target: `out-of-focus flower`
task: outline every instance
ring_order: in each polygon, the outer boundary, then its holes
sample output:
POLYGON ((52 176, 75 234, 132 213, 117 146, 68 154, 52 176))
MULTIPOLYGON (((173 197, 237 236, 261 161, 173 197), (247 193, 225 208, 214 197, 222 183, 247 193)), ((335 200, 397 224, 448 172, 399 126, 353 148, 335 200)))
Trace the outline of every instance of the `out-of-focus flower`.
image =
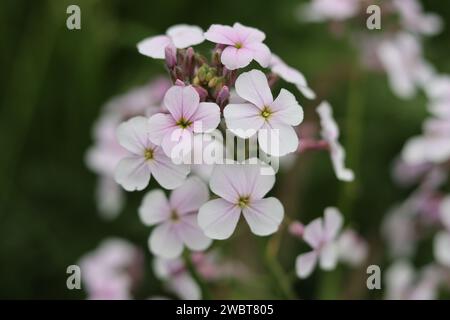
POLYGON ((324 101, 316 109, 319 116, 322 129, 321 131, 321 135, 324 140, 328 142, 331 159, 334 170, 336 175, 339 180, 346 181, 350 181, 354 180, 354 175, 353 171, 345 167, 344 161, 345 159, 345 152, 338 140, 339 136, 339 129, 336 122, 333 117, 332 108, 328 102, 324 101))
POLYGON ((338 245, 336 240, 343 223, 343 219, 341 214, 337 208, 331 207, 325 208, 324 218, 318 218, 309 223, 304 229, 303 238, 312 248, 314 250, 299 255, 296 260, 296 269, 297 275, 301 278, 307 278, 314 270, 319 259, 320 263, 320 267, 324 270, 331 270, 335 268, 338 257, 338 245))
POLYGON ((440 212, 440 216, 442 224, 450 231, 450 195, 449 195, 442 199, 439 210, 440 212))
POLYGON ((361 4, 361 0, 312 0, 311 2, 303 5, 299 7, 299 16, 301 20, 308 21, 317 21, 317 22, 330 20, 339 21, 345 20, 355 16, 355 15, 359 13, 361 4))
POLYGON ((450 231, 441 231, 436 234, 434 238, 434 255, 437 262, 442 265, 448 267, 450 267, 450 231))
POLYGON ((172 154, 176 146, 186 146, 189 153, 192 148, 194 133, 210 132, 216 128, 220 121, 220 110, 217 104, 209 102, 200 102, 200 97, 196 90, 191 86, 174 86, 167 91, 164 100, 164 104, 170 113, 163 113, 155 114, 149 120, 148 132, 150 141, 157 145, 160 145, 166 154, 173 159, 179 157, 172 154))
POLYGON ((419 273, 415 272, 412 265, 407 261, 400 260, 394 263, 386 272, 385 283, 386 281, 386 298, 392 300, 431 300, 436 299, 438 292, 438 287, 440 279, 440 273, 436 266, 432 265, 425 266, 419 273))
POLYGON ((289 230, 288 228, 290 234, 298 238, 302 238, 304 233, 305 226, 301 223, 299 221, 295 221, 291 223, 290 222, 289 228, 289 230))
POLYGON ((272 188, 275 182, 275 178, 273 170, 270 166, 260 163, 252 164, 257 162, 257 159, 249 159, 247 164, 225 164, 214 167, 210 182, 210 189, 221 198, 209 201, 200 208, 198 218, 198 223, 208 237, 215 239, 226 239, 230 237, 235 229, 241 214, 242 213, 250 228, 253 233, 260 236, 265 236, 274 233, 278 228, 284 216, 284 209, 279 200, 273 197, 263 198, 272 188))
POLYGON ((161 59, 165 59, 165 49, 168 45, 172 45, 176 48, 181 49, 200 44, 204 41, 203 31, 200 27, 189 25, 181 24, 170 27, 166 32, 166 35, 160 35, 147 38, 141 41, 137 45, 138 51, 142 54, 152 58, 161 59))
POLYGON ((98 248, 82 257, 80 261, 81 274, 89 299, 111 299, 122 300, 131 298, 131 292, 133 287, 140 278, 142 271, 142 253, 132 244, 124 240, 116 238, 111 238, 103 241, 98 248))
POLYGON ((444 119, 446 119, 450 122, 450 75, 437 75, 425 84, 425 91, 429 99, 428 109, 432 112, 434 116, 444 119))
POLYGON ((146 194, 139 209, 139 213, 141 220, 147 226, 158 225, 152 232, 149 241, 149 247, 152 253, 165 258, 174 258, 179 256, 182 252, 184 245, 193 250, 204 250, 211 244, 211 240, 203 234, 197 223, 197 214, 198 210, 209 198, 208 188, 200 179, 193 177, 187 179, 183 185, 172 191, 169 201, 162 190, 153 190, 146 194))
POLYGON ((442 28, 442 19, 438 15, 431 13, 424 13, 420 1, 416 0, 393 0, 392 3, 394 7, 400 16, 400 22, 403 28, 411 32, 421 34, 428 35, 432 35, 436 34, 440 32, 442 28))
POLYGON ((265 34, 258 29, 245 26, 239 23, 235 23, 232 27, 230 26, 215 24, 211 25, 205 34, 205 38, 212 42, 220 44, 225 46, 221 55, 221 61, 229 70, 233 70, 246 67, 252 60, 256 60, 262 67, 267 67, 269 64, 271 56, 270 50, 263 42, 265 38, 265 34))
POLYGON ((338 260, 348 264, 355 267, 361 265, 367 257, 368 253, 368 245, 366 241, 352 229, 347 229, 342 232, 337 240, 338 250, 338 260))
POLYGON ((300 92, 308 99, 315 99, 316 95, 312 89, 310 89, 304 76, 301 72, 289 66, 276 55, 272 53, 270 64, 271 71, 282 78, 284 80, 295 85, 300 92))
POLYGON ((299 125, 303 119, 303 110, 296 100, 295 96, 285 89, 281 90, 277 98, 274 101, 266 76, 260 70, 254 70, 241 74, 236 81, 236 90, 238 95, 249 103, 239 104, 228 104, 224 110, 224 115, 227 126, 233 133, 242 138, 247 138, 258 133, 258 144, 265 153, 276 156, 282 156, 297 150, 299 141, 293 126, 299 125), (275 134, 275 138, 270 135, 275 134))
POLYGON ((142 190, 147 186, 152 174, 160 185, 167 189, 173 189, 181 185, 189 172, 189 166, 182 164, 177 165, 173 163, 172 159, 167 156, 161 148, 153 144, 149 138, 149 122, 147 118, 143 117, 135 117, 121 124, 117 130, 117 137, 120 145, 126 149, 130 154, 121 159, 115 170, 115 179, 126 191, 142 190))

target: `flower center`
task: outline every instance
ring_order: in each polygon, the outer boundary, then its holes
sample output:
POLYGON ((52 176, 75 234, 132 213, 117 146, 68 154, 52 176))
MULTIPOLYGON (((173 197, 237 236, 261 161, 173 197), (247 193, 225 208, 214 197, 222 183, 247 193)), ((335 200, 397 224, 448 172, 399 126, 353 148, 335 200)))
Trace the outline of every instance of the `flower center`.
POLYGON ((177 222, 181 219, 180 218, 178 214, 175 210, 173 210, 172 209, 170 218, 173 222, 177 222))
POLYGON ((154 155, 153 154, 153 150, 149 148, 147 149, 145 149, 144 154, 145 160, 152 160, 154 155))
POLYGON ((238 201, 238 205, 240 208, 244 208, 247 207, 250 201, 250 197, 248 196, 241 196, 238 201))
POLYGON ((184 118, 181 118, 176 124, 183 129, 185 129, 191 126, 192 124, 192 122, 184 118))
POLYGON ((261 113, 261 116, 266 120, 271 116, 272 112, 269 107, 265 106, 261 113))
POLYGON ((243 45, 241 42, 237 42, 235 45, 235 48, 240 49, 244 46, 243 45))

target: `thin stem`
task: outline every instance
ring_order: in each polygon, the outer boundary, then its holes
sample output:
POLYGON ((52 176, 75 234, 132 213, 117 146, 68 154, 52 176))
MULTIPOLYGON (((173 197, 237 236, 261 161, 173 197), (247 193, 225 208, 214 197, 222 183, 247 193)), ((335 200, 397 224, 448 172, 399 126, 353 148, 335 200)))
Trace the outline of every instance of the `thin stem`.
POLYGON ((198 272, 192 260, 190 251, 186 249, 183 254, 183 258, 187 269, 192 277, 199 286, 201 290, 202 295, 202 299, 207 300, 211 300, 212 296, 207 284, 206 283, 198 272))

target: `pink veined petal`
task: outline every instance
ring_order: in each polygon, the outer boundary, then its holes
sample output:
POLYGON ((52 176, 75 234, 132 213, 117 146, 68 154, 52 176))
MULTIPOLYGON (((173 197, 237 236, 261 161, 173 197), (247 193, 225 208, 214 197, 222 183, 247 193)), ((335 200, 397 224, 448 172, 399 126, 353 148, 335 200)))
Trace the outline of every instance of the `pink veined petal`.
POLYGON ((258 200, 263 198, 273 187, 275 183, 275 173, 272 167, 261 162, 257 164, 250 164, 246 165, 244 172, 246 177, 247 184, 248 194, 251 195, 251 199, 258 200))
POLYGON ((244 48, 237 48, 233 46, 227 46, 223 51, 221 57, 221 61, 229 70, 233 70, 246 67, 248 65, 249 65, 253 58, 253 53, 251 50, 244 48))
POLYGON ((176 122, 172 116, 168 114, 159 113, 154 115, 148 119, 148 136, 151 142, 157 145, 160 145, 165 135, 172 131, 177 127, 176 122))
POLYGON ((129 119, 128 121, 121 123, 117 129, 117 138, 120 145, 132 153, 139 155, 143 155, 144 151, 148 144, 148 120, 144 117, 139 116, 129 119))
POLYGON ((200 100, 199 96, 196 90, 191 86, 172 86, 166 93, 164 97, 164 104, 174 119, 178 121, 182 119, 186 120, 190 120, 192 116, 196 111, 198 107, 200 100))
POLYGON ((208 188, 203 181, 196 177, 190 177, 179 187, 174 190, 173 191, 170 196, 170 204, 171 208, 175 210, 180 215, 197 212, 202 205, 208 201, 209 197, 209 193, 208 188))
POLYGON ((201 291, 198 285, 189 274, 184 272, 172 278, 168 281, 168 285, 169 289, 173 291, 180 299, 187 300, 197 300, 201 299, 201 291))
POLYGON ((324 270, 332 270, 336 267, 338 254, 338 249, 335 243, 333 242, 327 244, 321 248, 320 253, 320 267, 324 270))
POLYGON ((273 101, 273 97, 266 77, 264 73, 258 70, 251 70, 251 71, 242 73, 237 79, 235 85, 237 94, 242 98, 250 102, 255 105, 262 110, 267 106, 271 105, 273 101))
POLYGON ((335 239, 338 233, 342 227, 343 221, 342 215, 337 208, 333 207, 327 207, 325 210, 324 215, 323 226, 324 230, 324 234, 327 240, 330 241, 335 239))
POLYGON ((193 146, 193 132, 188 129, 182 129, 178 127, 171 131, 167 132, 162 141, 161 146, 164 152, 169 158, 173 159, 175 163, 180 163, 182 159, 189 157, 193 146))
POLYGON ((239 36, 239 40, 243 42, 245 44, 247 43, 260 42, 264 41, 265 37, 265 33, 255 28, 246 26, 237 22, 233 24, 233 29, 236 30, 236 31, 239 36))
POLYGON ((262 126, 264 122, 264 118, 261 115, 261 110, 252 104, 246 103, 244 104, 229 104, 225 107, 224 112, 224 117, 226 122, 227 128, 231 130, 234 134, 241 138, 247 138, 254 135, 262 126))
POLYGON ((249 185, 247 179, 246 181, 245 168, 241 165, 234 164, 228 164, 218 165, 214 167, 213 172, 211 176, 210 183, 210 187, 212 191, 217 195, 232 203, 236 204, 238 201, 240 196, 249 196, 249 185))
POLYGON ((299 278, 303 279, 308 277, 314 270, 317 263, 318 256, 316 252, 314 251, 310 251, 312 252, 305 253, 298 256, 296 260, 296 272, 299 278))
POLYGON ((190 120, 193 122, 193 129, 195 133, 204 132, 210 132, 217 128, 220 122, 220 110, 219 106, 215 103, 209 102, 201 102, 198 107, 195 113, 190 120))
POLYGON ((184 243, 189 249, 198 251, 203 250, 209 247, 212 242, 212 240, 205 235, 198 225, 197 218, 197 214, 189 214, 181 217, 181 221, 177 224, 178 233, 180 237, 184 243))
POLYGON ((182 49, 202 43, 204 40, 203 31, 200 27, 196 26, 188 25, 184 24, 180 24, 171 27, 167 30, 167 34, 173 42, 176 48, 182 49))
POLYGON ((253 233, 260 236, 266 236, 271 234, 277 231, 280 224, 283 218, 284 214, 284 209, 280 201, 276 198, 270 197, 271 198, 262 199, 250 202, 249 206, 245 207, 242 211, 245 218, 252 232, 253 233))
POLYGON ((303 120, 303 109, 298 103, 294 95, 285 89, 281 89, 281 90, 278 96, 270 106, 273 113, 270 118, 280 122, 294 126, 299 125, 303 120))
POLYGON ((149 192, 145 195, 139 208, 138 213, 142 223, 146 225, 153 225, 165 221, 169 219, 171 214, 171 209, 168 201, 166 196, 163 191, 158 189, 159 190, 153 190, 149 192))
POLYGON ((258 141, 259 145, 264 152, 270 155, 277 156, 277 157, 286 155, 286 154, 294 152, 298 149, 299 141, 297 134, 293 127, 289 125, 274 121, 269 120, 258 132, 258 141))
POLYGON ((324 239, 323 234, 324 234, 323 227, 323 222, 321 218, 317 218, 311 222, 306 226, 305 227, 303 237, 304 241, 308 243, 311 247, 315 249, 319 248, 319 247, 324 239))
POLYGON ((144 158, 135 156, 133 157, 127 157, 122 159, 118 164, 115 170, 115 181, 122 186, 125 190, 130 191, 139 191, 144 189, 148 184, 151 176, 151 172, 144 158))
POLYGON ((353 170, 346 168, 344 163, 345 157, 345 151, 344 149, 337 140, 329 142, 330 155, 333 167, 337 178, 342 181, 354 181, 354 174, 353 170))
POLYGON ((139 53, 157 59, 165 59, 165 47, 172 42, 168 36, 162 35, 158 36, 150 37, 143 40, 138 43, 137 46, 139 53))
POLYGON ((239 219, 241 211, 238 206, 223 199, 216 199, 208 202, 201 207, 198 214, 198 224, 205 234, 207 236, 213 239, 218 239, 220 240, 229 238, 231 236, 235 229, 239 219))
POLYGON ((184 181, 186 177, 190 170, 188 165, 182 164, 176 164, 168 157, 164 153, 160 148, 156 148, 154 152, 154 159, 149 162, 149 166, 152 173, 157 182, 165 189, 173 189, 180 186, 184 181))
POLYGON ((229 45, 234 46, 238 41, 238 39, 236 35, 236 31, 230 26, 216 24, 212 24, 209 28, 205 33, 204 35, 206 39, 212 42, 216 43, 229 45))
POLYGON ((149 247, 151 252, 156 255, 165 258, 175 258, 179 256, 182 252, 183 247, 183 243, 178 234, 174 225, 171 221, 168 221, 155 227, 151 234, 149 238, 149 247))
POLYGON ((245 48, 250 49, 253 53, 253 59, 257 61, 262 67, 266 68, 269 66, 271 58, 271 53, 269 48, 263 43, 257 42, 253 42, 255 43, 250 43, 247 45, 245 45, 245 48))

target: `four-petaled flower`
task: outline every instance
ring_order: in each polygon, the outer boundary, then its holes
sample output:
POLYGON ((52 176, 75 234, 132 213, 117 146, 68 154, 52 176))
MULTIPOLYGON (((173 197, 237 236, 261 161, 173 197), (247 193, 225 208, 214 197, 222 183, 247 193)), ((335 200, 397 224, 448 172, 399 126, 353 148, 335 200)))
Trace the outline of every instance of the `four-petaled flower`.
POLYGON ((273 187, 275 180, 274 172, 271 167, 259 163, 256 159, 252 158, 246 164, 225 164, 215 166, 210 181, 210 189, 221 198, 209 201, 200 208, 198 215, 198 221, 199 225, 207 236, 214 239, 226 239, 230 237, 235 229, 242 212, 252 232, 257 235, 264 236, 269 235, 276 232, 284 216, 284 209, 279 200, 273 197, 263 198, 273 187))
POLYGON ((211 243, 211 239, 205 236, 197 223, 197 212, 201 205, 208 201, 209 195, 207 187, 200 179, 194 177, 187 179, 182 186, 174 190, 171 194, 169 201, 162 190, 153 190, 146 194, 139 209, 139 214, 142 222, 147 225, 159 225, 152 231, 149 241, 149 247, 152 253, 165 258, 174 258, 179 256, 182 252, 184 245, 193 250, 205 250, 211 243))
POLYGON ((296 100, 295 95, 282 88, 278 96, 274 101, 266 76, 260 70, 251 70, 240 75, 236 81, 236 91, 238 95, 250 103, 234 104, 228 104, 224 110, 224 115, 227 126, 233 133, 242 138, 247 138, 258 132, 258 144, 265 153, 275 156, 283 156, 298 149, 299 140, 293 126, 299 125, 303 119, 303 110, 296 100))
POLYGON ((194 133, 212 132, 217 127, 220 122, 220 110, 218 105, 211 102, 200 102, 200 97, 196 90, 191 86, 174 86, 167 91, 164 100, 164 104, 169 113, 161 113, 153 115, 149 120, 149 139, 154 143, 161 146, 165 153, 173 159, 177 159, 180 155, 172 153, 177 146, 186 146, 190 152, 189 146, 192 147, 194 133))
POLYGON ((148 184, 152 174, 160 185, 167 189, 174 189, 182 184, 190 170, 188 166, 183 164, 177 165, 165 154, 161 148, 152 143, 149 139, 149 123, 147 118, 139 116, 131 119, 121 124, 117 130, 117 137, 119 144, 127 150, 130 154, 119 162, 115 170, 115 179, 126 191, 143 190, 148 184))
POLYGON ((233 70, 246 67, 252 60, 256 60, 262 67, 267 67, 270 62, 271 54, 269 49, 263 42, 265 38, 265 34, 258 29, 245 26, 239 23, 235 23, 232 27, 230 26, 215 24, 210 26, 210 27, 204 35, 206 39, 212 42, 224 45, 226 46, 221 55, 221 61, 228 69, 233 70))
POLYGON ((175 48, 182 49, 202 43, 204 39, 203 31, 200 27, 182 24, 170 27, 166 32, 166 35, 160 35, 147 38, 139 42, 137 46, 140 53, 147 56, 158 59, 165 59, 165 47, 172 44, 175 48))
POLYGON ((307 278, 313 271, 319 259, 320 261, 320 267, 324 270, 331 270, 335 268, 338 256, 338 247, 336 239, 339 232, 342 226, 343 222, 342 216, 338 209, 333 207, 329 207, 325 209, 324 219, 320 218, 315 219, 304 228, 303 238, 313 249, 313 251, 299 255, 296 260, 296 269, 297 275, 301 278, 307 278))

